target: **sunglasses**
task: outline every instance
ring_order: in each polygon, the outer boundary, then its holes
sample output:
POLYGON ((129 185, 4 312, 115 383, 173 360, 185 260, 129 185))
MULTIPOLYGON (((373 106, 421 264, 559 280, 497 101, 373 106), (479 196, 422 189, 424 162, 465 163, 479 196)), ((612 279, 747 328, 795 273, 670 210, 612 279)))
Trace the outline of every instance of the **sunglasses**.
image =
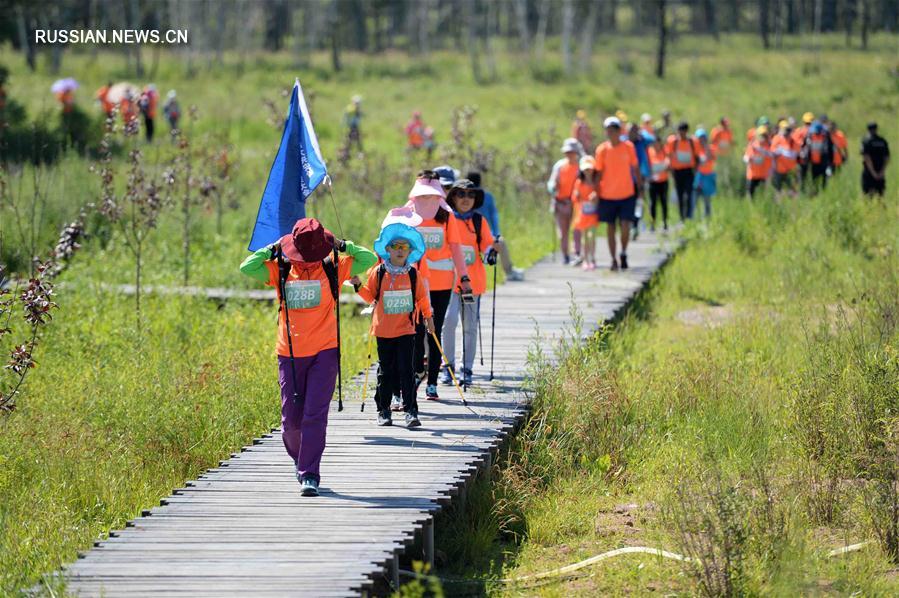
POLYGON ((478 194, 474 191, 457 191, 455 195, 458 197, 476 199, 478 194))
POLYGON ((395 241, 388 245, 388 249, 401 250, 408 250, 411 246, 409 242, 405 241, 395 241))

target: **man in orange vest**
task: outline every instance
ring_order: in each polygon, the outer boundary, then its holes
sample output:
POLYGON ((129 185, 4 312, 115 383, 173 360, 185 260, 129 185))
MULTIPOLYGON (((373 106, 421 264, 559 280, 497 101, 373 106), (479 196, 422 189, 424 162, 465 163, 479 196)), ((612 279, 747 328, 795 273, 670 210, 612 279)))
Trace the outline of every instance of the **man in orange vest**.
POLYGON ((795 195, 797 191, 796 171, 798 162, 799 146, 794 138, 792 125, 786 120, 780 120, 779 125, 779 131, 773 138, 771 146, 774 162, 774 171, 772 175, 772 183, 779 196, 782 190, 788 191, 791 195, 795 195))
POLYGON ((810 126, 800 153, 805 157, 810 166, 813 193, 826 186, 827 179, 832 173, 833 155, 834 151, 833 142, 828 131, 820 121, 816 120, 810 126))
POLYGON ((804 145, 811 125, 814 120, 814 114, 810 112, 805 112, 802 117, 803 124, 794 130, 792 135, 796 145, 800 148, 800 153, 798 158, 800 183, 801 187, 805 189, 807 179, 809 170, 809 162, 807 158, 801 150, 804 145))
MULTIPOLYGON (((563 143, 561 150, 565 157, 555 163, 547 184, 547 189, 553 198, 551 211, 554 215, 561 244, 561 250, 565 265, 571 263, 569 251, 569 235, 572 221, 573 211, 572 196, 579 173, 579 162, 582 152, 582 148, 579 142, 573 138, 566 138, 563 143)), ((580 263, 581 235, 579 230, 574 231, 574 248, 576 256, 576 265, 580 263)))
POLYGON ((699 165, 702 152, 701 148, 697 140, 688 134, 689 126, 687 122, 683 121, 678 124, 677 133, 669 136, 666 146, 666 152, 669 158, 670 166, 674 179, 680 218, 682 222, 690 217, 690 207, 692 199, 695 170, 699 165))
POLYGON ((718 125, 712 128, 710 135, 711 146, 716 155, 723 156, 728 154, 733 143, 733 133, 730 127, 730 122, 728 118, 722 116, 718 125))
POLYGON ((833 165, 834 171, 838 170, 848 159, 848 141, 843 131, 839 129, 835 121, 831 120, 828 128, 833 144, 834 153, 833 154, 833 165))
POLYGON ((756 130, 744 153, 743 160, 747 167, 746 171, 747 189, 748 194, 751 200, 758 188, 767 181, 771 173, 772 161, 772 154, 768 148, 769 134, 766 126, 759 126, 756 130))
POLYGON ((611 270, 628 269, 627 248, 630 235, 630 223, 635 219, 636 200, 643 186, 643 182, 636 151, 632 142, 621 137, 622 123, 617 116, 605 118, 604 124, 607 140, 597 147, 595 155, 595 171, 599 177, 599 221, 607 223, 607 240, 612 261, 611 270), (621 251, 619 255, 620 261, 616 258, 616 221, 620 227, 621 251))

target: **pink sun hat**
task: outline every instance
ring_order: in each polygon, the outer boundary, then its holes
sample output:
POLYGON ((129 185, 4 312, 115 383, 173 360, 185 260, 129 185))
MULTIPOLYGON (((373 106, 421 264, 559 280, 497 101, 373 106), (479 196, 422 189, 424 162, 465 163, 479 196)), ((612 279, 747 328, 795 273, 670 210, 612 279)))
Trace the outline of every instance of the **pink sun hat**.
POLYGON ((443 199, 446 199, 446 194, 439 182, 439 179, 432 179, 418 178, 407 196, 410 200, 418 197, 427 196, 437 196, 443 199))

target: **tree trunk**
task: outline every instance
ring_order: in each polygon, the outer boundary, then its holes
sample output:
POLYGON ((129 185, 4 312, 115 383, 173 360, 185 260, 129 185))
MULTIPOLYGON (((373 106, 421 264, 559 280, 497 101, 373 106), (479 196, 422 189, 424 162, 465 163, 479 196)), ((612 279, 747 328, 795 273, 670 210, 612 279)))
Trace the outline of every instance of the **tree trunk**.
MULTIPOLYGON (((138 0, 130 0, 130 9, 128 12, 129 27, 132 29, 137 30, 141 28, 140 17, 140 13, 138 0)), ((132 44, 131 47, 134 54, 135 64, 135 73, 137 77, 142 77, 144 74, 141 52, 141 44, 132 44)))
POLYGON ((786 32, 789 34, 796 34, 798 30, 797 13, 795 9, 795 0, 787 0, 785 5, 786 7, 786 32))
POLYGON ((419 50, 423 55, 429 52, 429 45, 430 24, 429 26, 431 4, 430 0, 420 0, 417 4, 418 14, 417 22, 418 28, 417 33, 419 50))
POLYGON ((668 33, 666 19, 666 0, 658 0, 658 20, 659 24, 658 33, 658 46, 656 70, 656 76, 659 78, 664 78, 665 59, 667 38, 668 33))
POLYGON ((599 15, 599 2, 590 2, 588 13, 581 34, 579 67, 581 71, 586 72, 590 70, 596 23, 599 15))
POLYGON ((463 10, 469 55, 470 59, 473 77, 476 83, 480 84, 484 82, 480 66, 476 31, 477 25, 477 18, 476 16, 477 4, 476 0, 466 0, 463 10))
POLYGON ((338 73, 341 69, 339 27, 338 9, 337 2, 340 0, 335 0, 330 4, 329 17, 329 22, 331 49, 332 69, 338 73))
POLYGON ((574 9, 572 0, 563 0, 562 5, 562 33, 561 40, 563 69, 566 74, 570 74, 572 69, 571 50, 571 43, 574 15, 574 9))
POLYGON ((514 7, 519 38, 519 43, 521 51, 529 54, 530 48, 530 33, 527 18, 527 0, 514 0, 514 7))
POLYGON ((860 0, 860 5, 862 17, 861 21, 861 44, 863 50, 867 50, 868 46, 869 18, 869 0, 860 0))
POLYGON ((731 20, 730 27, 732 32, 738 32, 740 27, 740 4, 739 0, 731 0, 731 20))
POLYGON ((491 37, 494 33, 494 25, 496 20, 495 11, 498 10, 498 3, 492 2, 488 2, 485 7, 486 13, 486 19, 483 38, 484 48, 484 52, 487 63, 488 75, 491 81, 495 81, 497 77, 496 63, 492 45, 491 37))
POLYGON ((715 8, 715 2, 712 0, 704 0, 703 4, 704 10, 704 15, 706 32, 711 34, 717 42, 720 40, 717 22, 717 18, 715 8))
POLYGON ((32 72, 36 70, 36 65, 35 46, 30 42, 29 29, 25 15, 21 6, 16 6, 16 17, 20 46, 22 51, 25 56, 27 64, 32 72))
POLYGON ((854 23, 855 21, 857 8, 855 0, 844 0, 843 9, 843 22, 845 29, 845 41, 847 47, 851 47, 852 36, 854 23))
MULTIPOLYGON (((633 12, 633 17, 631 30, 632 34, 642 30, 644 17, 643 10, 643 0, 632 0, 633 12)), ((591 3, 591 11, 593 6, 595 3, 591 3)))
POLYGON ((538 62, 542 60, 544 54, 549 14, 549 2, 542 2, 538 4, 538 20, 535 39, 535 54, 538 62))
POLYGON ((763 47, 766 50, 770 48, 769 31, 770 21, 769 0, 759 0, 759 18, 760 34, 762 39, 763 47))

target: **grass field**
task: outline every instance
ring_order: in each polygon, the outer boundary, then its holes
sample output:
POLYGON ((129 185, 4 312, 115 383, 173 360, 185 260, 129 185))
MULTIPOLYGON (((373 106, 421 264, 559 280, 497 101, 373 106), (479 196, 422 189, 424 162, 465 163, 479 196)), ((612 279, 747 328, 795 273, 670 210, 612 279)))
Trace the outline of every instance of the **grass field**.
MULTIPOLYGON (((445 546, 457 569, 483 572, 501 551, 512 551, 504 566, 513 574, 542 569, 615 546, 627 531, 602 532, 596 510, 636 501, 641 542, 679 549, 664 518, 676 481, 696 479, 702 446, 731 480, 744 474, 759 455, 778 466, 771 480, 810 484, 799 466, 809 462, 788 423, 793 387, 816 383, 804 359, 837 342, 806 340, 801 323, 830 321, 829 313, 895 273, 895 244, 884 234, 897 226, 895 194, 884 208, 866 209, 857 196, 857 141, 867 120, 879 119, 885 136, 895 140, 898 85, 895 36, 876 36, 868 53, 843 49, 840 37, 826 38, 819 54, 796 47, 761 55, 753 38, 683 39, 675 46, 667 80, 652 78, 652 44, 638 38, 614 38, 598 44, 591 75, 568 78, 550 64, 523 68, 515 55, 499 55, 499 81, 486 86, 474 86, 465 58, 437 53, 425 59, 348 57, 344 72, 332 75, 323 54, 300 66, 287 55, 233 57, 188 79, 179 58, 164 54, 154 80, 162 92, 176 87, 183 105, 197 104, 200 116, 189 131, 196 145, 230 144, 237 167, 229 186, 236 206, 226 211, 217 233, 214 215, 200 205, 194 216, 191 283, 233 287, 253 286, 237 273, 279 134, 267 121, 264 97, 286 109, 281 93, 298 74, 312 100, 313 115, 326 158, 333 158, 340 142, 342 110, 353 92, 364 95, 366 164, 334 169, 334 190, 346 236, 370 245, 385 208, 402 202, 416 164, 406 162, 401 127, 416 107, 437 128, 438 142, 450 149, 451 110, 476 104, 473 138, 485 144, 495 166, 484 182, 497 196, 515 260, 525 265, 552 248, 543 196, 516 192, 517 186, 544 178, 575 108, 586 108, 593 122, 621 107, 634 116, 666 107, 695 124, 709 125, 726 113, 740 133, 759 115, 827 111, 851 138, 852 159, 834 189, 813 202, 749 208, 724 194, 709 231, 690 230, 691 244, 653 288, 640 317, 626 322, 601 344, 573 354, 563 376, 541 375, 538 407, 563 424, 581 416, 587 426, 571 434, 528 428, 501 482, 485 498, 501 498, 476 526, 455 536, 468 552, 456 552, 448 535, 445 546), (711 301, 724 305, 720 328, 683 324, 677 314, 711 301), (525 147, 541 130, 551 145, 550 155, 525 147), (601 432, 606 439, 584 452, 585 438, 601 432), (758 406, 746 418, 745 402, 758 406)), ((264 305, 144 298, 142 331, 136 330, 132 301, 103 292, 100 282, 131 282, 134 265, 118 231, 98 224, 63 278, 55 318, 47 330, 17 410, 0 421, 0 592, 13 594, 74 557, 76 552, 277 422, 273 308, 264 305)), ((766 560, 747 548, 746 588, 773 591, 792 579, 789 571, 820 567, 824 590, 838 592, 857 587, 873 593, 889 586, 877 548, 834 562, 819 558, 823 547, 868 537, 857 497, 841 501, 837 519, 819 526, 798 506, 791 511, 783 556, 766 560)), ((61 223, 99 196, 100 185, 87 160, 70 156, 38 178, 47 195, 35 226, 19 227, 5 204, 0 229, 4 259, 30 245, 50 247, 61 223)), ((698 582, 672 565, 626 557, 601 571, 615 572, 546 592, 642 589, 656 582, 690 594, 698 582)), ((178 284, 182 281, 180 213, 168 208, 148 240, 144 282, 178 284)), ((56 110, 47 88, 55 77, 44 70, 28 74, 20 57, 4 48, 0 58, 13 71, 7 91, 34 115, 56 110)), ((83 82, 79 102, 109 78, 128 78, 120 56, 66 56, 64 70, 83 82)), ((346 317, 346 372, 363 363, 366 320, 346 317)), ((330 202, 320 196, 310 211, 335 228, 330 202)), ((173 150, 161 142, 146 152, 150 162, 165 161, 173 150)), ((25 169, 18 201, 27 201, 31 170, 25 169)))

